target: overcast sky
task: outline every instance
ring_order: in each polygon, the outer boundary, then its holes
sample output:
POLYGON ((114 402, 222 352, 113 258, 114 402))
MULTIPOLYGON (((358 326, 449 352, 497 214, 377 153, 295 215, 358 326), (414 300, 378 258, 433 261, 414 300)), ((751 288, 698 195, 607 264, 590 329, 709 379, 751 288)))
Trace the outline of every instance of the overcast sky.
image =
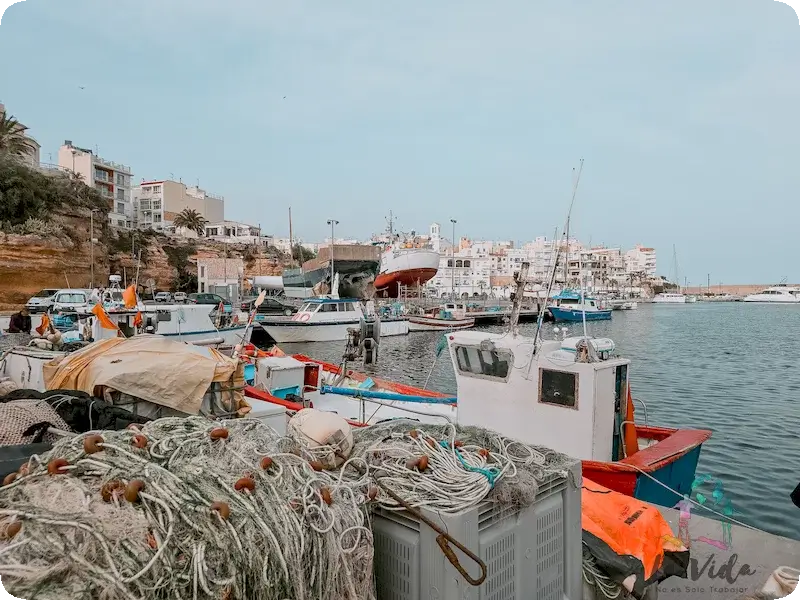
POLYGON ((8 8, 0 26, 0 98, 42 144, 42 161, 48 161, 65 139, 98 150, 103 158, 131 165, 135 180, 174 177, 226 196, 226 217, 262 225, 265 232, 288 235, 287 207, 292 206, 295 234, 308 241, 324 238, 329 217, 341 221, 336 235, 364 238, 385 227, 385 217, 392 208, 402 229, 426 230, 431 222, 458 219, 457 234, 479 239, 530 239, 562 227, 568 208, 573 168, 586 159, 574 211, 573 231, 587 243, 630 246, 638 242, 658 248, 660 273, 670 275, 674 243, 682 279, 730 283, 799 281, 800 35, 797 16, 791 6, 769 0, 702 0, 577 2, 572 0, 416 1, 120 0, 27 0, 8 8))

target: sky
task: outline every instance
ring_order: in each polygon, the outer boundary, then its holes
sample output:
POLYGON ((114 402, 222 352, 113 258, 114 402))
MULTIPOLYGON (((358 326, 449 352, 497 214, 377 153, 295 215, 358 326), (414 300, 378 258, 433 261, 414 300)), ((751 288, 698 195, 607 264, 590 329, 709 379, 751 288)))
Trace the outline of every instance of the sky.
POLYGON ((292 207, 294 235, 310 242, 329 236, 328 219, 339 220, 335 236, 364 238, 383 229, 390 209, 402 230, 426 231, 430 223, 457 220, 457 237, 525 241, 563 228, 572 192, 573 172, 584 159, 570 230, 586 243, 628 247, 640 243, 657 248, 659 274, 673 275, 673 244, 677 250, 679 278, 693 284, 746 283, 800 282, 799 240, 800 28, 793 8, 771 0, 676 0, 661 3, 609 0, 601 2, 507 0, 501 3, 472 0, 407 1, 129 0, 27 0, 9 7, 0 25, 0 99, 42 145, 42 161, 54 160, 65 138, 133 168, 134 180, 176 178, 226 197, 226 218, 261 225, 265 233, 288 236, 288 207, 292 207))

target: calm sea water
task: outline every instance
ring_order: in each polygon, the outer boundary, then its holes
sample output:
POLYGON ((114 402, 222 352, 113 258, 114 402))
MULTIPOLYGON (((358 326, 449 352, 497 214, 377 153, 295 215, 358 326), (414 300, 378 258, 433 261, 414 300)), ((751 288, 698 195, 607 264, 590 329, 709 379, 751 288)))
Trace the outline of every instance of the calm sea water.
MULTIPOLYGON (((698 472, 717 478, 737 512, 735 518, 770 532, 800 540, 800 511, 788 497, 800 479, 800 306, 782 306, 735 303, 698 303, 684 306, 640 305, 639 310, 615 312, 610 322, 589 323, 590 335, 613 338, 620 354, 631 359, 631 384, 634 395, 647 404, 649 424, 672 427, 704 428, 713 430, 713 436, 703 447, 698 472)), ((431 369, 438 333, 414 333, 405 337, 385 338, 381 341, 379 363, 367 370, 382 377, 417 386, 423 385, 431 369)), ((338 364, 345 343, 285 344, 284 351, 302 353, 338 364)), ((435 363, 428 388, 446 392, 455 392, 455 380, 450 359, 445 354, 435 363)), ((544 337, 553 339, 552 325, 545 324, 544 337)), ((522 333, 533 334, 534 324, 523 324, 522 333)), ((702 487, 711 502, 712 483, 702 487)), ((573 326, 570 333, 578 335, 581 328, 573 326)), ((500 327, 486 327, 486 331, 500 331, 500 327)), ((637 420, 642 421, 641 409, 637 409, 637 420)))

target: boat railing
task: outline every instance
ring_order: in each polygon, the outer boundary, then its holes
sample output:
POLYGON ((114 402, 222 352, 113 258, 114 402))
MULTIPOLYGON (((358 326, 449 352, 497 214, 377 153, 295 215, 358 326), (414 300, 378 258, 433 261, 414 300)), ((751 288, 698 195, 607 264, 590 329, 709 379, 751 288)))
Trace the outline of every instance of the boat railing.
POLYGON ((644 414, 644 426, 647 427, 648 425, 648 418, 647 407, 644 401, 638 398, 633 398, 632 396, 632 400, 641 404, 644 414))
POLYGON ((418 415, 444 419, 451 424, 453 423, 453 419, 445 414, 413 409, 406 406, 395 404, 391 402, 387 402, 372 398, 367 398, 360 396, 359 398, 361 406, 362 422, 366 423, 365 401, 367 402, 401 410, 409 413, 418 415))

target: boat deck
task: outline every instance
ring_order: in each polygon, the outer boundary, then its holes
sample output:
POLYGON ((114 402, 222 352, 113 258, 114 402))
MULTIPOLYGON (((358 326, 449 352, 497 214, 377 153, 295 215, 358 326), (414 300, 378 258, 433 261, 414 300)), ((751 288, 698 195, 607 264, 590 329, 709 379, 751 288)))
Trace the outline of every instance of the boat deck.
MULTIPOLYGON (((761 531, 756 531, 736 525, 731 526, 731 549, 724 550, 699 540, 703 537, 713 540, 723 540, 722 523, 713 519, 698 515, 693 512, 689 524, 689 533, 692 539, 689 575, 687 579, 671 577, 659 585, 658 600, 732 600, 746 593, 760 591, 774 570, 781 566, 800 568, 800 542, 761 531), (731 573, 727 573, 727 564, 731 564, 731 573)), ((658 507, 677 535, 679 529, 679 512, 674 509, 658 507)))

